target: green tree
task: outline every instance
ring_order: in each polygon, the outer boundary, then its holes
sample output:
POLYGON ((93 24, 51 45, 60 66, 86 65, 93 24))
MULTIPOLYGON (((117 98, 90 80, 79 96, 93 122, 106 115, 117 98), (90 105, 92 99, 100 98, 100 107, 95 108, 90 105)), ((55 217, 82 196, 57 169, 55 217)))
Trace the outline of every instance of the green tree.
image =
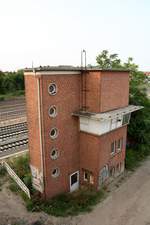
POLYGON ((0 71, 0 94, 6 94, 15 92, 19 90, 24 90, 24 81, 23 70, 19 70, 16 72, 4 72, 0 71))
POLYGON ((107 50, 103 50, 101 54, 99 54, 96 58, 96 60, 99 66, 103 69, 111 69, 116 68, 114 69, 122 68, 121 61, 118 57, 118 54, 110 54, 109 56, 109 52, 107 50))

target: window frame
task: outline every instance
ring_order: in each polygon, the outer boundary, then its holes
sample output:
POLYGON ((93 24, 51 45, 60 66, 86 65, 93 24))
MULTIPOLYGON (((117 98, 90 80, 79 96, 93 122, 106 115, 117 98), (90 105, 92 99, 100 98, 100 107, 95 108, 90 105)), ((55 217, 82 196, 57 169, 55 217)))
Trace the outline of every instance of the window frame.
POLYGON ((52 128, 51 129, 49 135, 51 139, 56 139, 58 137, 59 133, 59 132, 58 128, 54 127, 52 128), (54 136, 52 136, 51 133, 54 129, 56 133, 54 136))
POLYGON ((56 167, 52 169, 51 175, 54 179, 55 178, 59 177, 60 173, 60 169, 57 167, 56 167), (58 173, 54 175, 53 173, 55 169, 57 172, 58 173))
POLYGON ((51 159, 54 160, 58 159, 59 155, 59 152, 57 148, 53 147, 51 150, 50 155, 51 159), (52 155, 52 154, 55 150, 56 154, 57 155, 52 155))
POLYGON ((121 152, 123 147, 123 137, 122 137, 117 140, 117 144, 116 148, 117 152, 121 152), (118 146, 118 143, 120 143, 120 146, 118 146))
POLYGON ((116 152, 116 141, 112 141, 114 142, 111 142, 111 155, 114 155, 116 152), (113 146, 114 151, 112 151, 112 144, 113 146))
POLYGON ((58 90, 57 86, 55 82, 51 83, 48 85, 48 91, 49 95, 53 96, 56 95, 58 90), (51 92, 50 90, 50 86, 53 86, 54 87, 54 91, 51 92))
POLYGON ((54 118, 56 117, 58 112, 57 111, 57 107, 54 105, 53 105, 49 107, 48 112, 49 117, 54 118), (55 112, 52 114, 50 114, 50 112, 51 108, 52 110, 53 108, 55 112), (54 108, 55 108, 56 109, 54 109, 54 108))
POLYGON ((124 114, 123 117, 122 121, 122 125, 125 125, 129 124, 130 119, 131 115, 131 113, 126 113, 128 114, 124 114))

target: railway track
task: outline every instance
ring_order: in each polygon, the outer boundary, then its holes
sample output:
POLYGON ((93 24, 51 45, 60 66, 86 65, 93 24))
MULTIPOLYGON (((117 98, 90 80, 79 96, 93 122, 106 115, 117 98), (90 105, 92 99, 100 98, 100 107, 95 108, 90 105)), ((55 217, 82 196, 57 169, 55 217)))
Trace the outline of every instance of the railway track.
POLYGON ((0 153, 5 152, 11 151, 11 153, 19 149, 24 149, 28 147, 28 134, 27 123, 25 122, 23 123, 15 124, 3 127, 0 127, 0 153))
POLYGON ((10 100, 2 102, 0 102, 0 158, 7 157, 10 155, 13 155, 23 151, 27 151, 28 149, 28 129, 26 120, 24 119, 26 116, 26 108, 25 99, 21 99, 19 100, 10 100))
POLYGON ((16 150, 21 147, 23 147, 27 148, 28 140, 28 138, 26 134, 25 136, 21 137, 15 138, 11 140, 3 142, 0 146, 0 154, 1 152, 5 152, 9 150, 13 151, 11 150, 16 150))
POLYGON ((27 128, 27 122, 22 122, 24 123, 20 123, 6 126, 2 127, 0 127, 0 137, 4 135, 7 135, 12 134, 16 132, 24 131, 25 130, 26 132, 27 128))

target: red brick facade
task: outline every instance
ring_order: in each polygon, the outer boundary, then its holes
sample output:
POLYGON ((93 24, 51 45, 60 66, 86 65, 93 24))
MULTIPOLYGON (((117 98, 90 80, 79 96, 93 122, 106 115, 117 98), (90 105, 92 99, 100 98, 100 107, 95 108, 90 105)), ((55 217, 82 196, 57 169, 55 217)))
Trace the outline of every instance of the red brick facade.
POLYGON ((118 163, 123 162, 125 158, 126 134, 127 126, 112 131, 106 134, 99 136, 80 131, 79 118, 72 115, 75 112, 80 111, 84 103, 87 107, 87 111, 97 113, 108 111, 118 108, 124 107, 128 105, 129 88, 128 79, 128 72, 89 71, 83 73, 80 71, 74 74, 71 70, 69 74, 64 72, 62 73, 56 71, 55 73, 44 71, 36 73, 36 72, 27 71, 25 74, 26 98, 27 104, 27 111, 29 135, 29 146, 31 167, 35 167, 37 174, 35 176, 35 182, 38 182, 38 176, 40 177, 42 184, 43 181, 43 193, 46 198, 51 197, 63 192, 70 192, 70 175, 79 170, 80 184, 83 184, 83 171, 87 170, 92 172, 94 181, 93 185, 98 188, 99 171, 107 164, 109 168, 116 167, 118 163), (119 139, 119 138, 123 138, 123 144, 121 152, 111 155, 111 143, 119 139), (55 83, 57 86, 57 91, 56 95, 50 95, 48 92, 48 87, 50 83, 55 83), (57 110, 57 116, 52 119, 49 115, 49 106, 56 106, 57 110), (58 129, 58 136, 55 140, 50 138, 50 130, 55 127, 58 129), (59 151, 59 157, 54 160, 49 156, 53 147, 59 151), (52 170, 59 167, 60 173, 58 177, 52 177, 52 170), (83 81, 83 74, 86 82, 83 81), (41 176, 37 175, 38 173, 43 175, 41 176), (85 88, 87 90, 81 90, 85 88))

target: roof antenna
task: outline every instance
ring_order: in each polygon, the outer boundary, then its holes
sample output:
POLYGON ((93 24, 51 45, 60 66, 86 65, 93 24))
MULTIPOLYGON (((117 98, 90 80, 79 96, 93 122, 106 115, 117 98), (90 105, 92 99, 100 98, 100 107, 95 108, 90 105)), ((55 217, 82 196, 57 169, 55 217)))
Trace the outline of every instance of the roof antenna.
POLYGON ((35 72, 33 60, 32 62, 32 68, 33 72, 35 72))
POLYGON ((81 51, 81 69, 83 69, 83 66, 86 70, 86 51, 87 50, 83 49, 81 51), (84 56, 84 67, 83 64, 83 54, 84 56))

